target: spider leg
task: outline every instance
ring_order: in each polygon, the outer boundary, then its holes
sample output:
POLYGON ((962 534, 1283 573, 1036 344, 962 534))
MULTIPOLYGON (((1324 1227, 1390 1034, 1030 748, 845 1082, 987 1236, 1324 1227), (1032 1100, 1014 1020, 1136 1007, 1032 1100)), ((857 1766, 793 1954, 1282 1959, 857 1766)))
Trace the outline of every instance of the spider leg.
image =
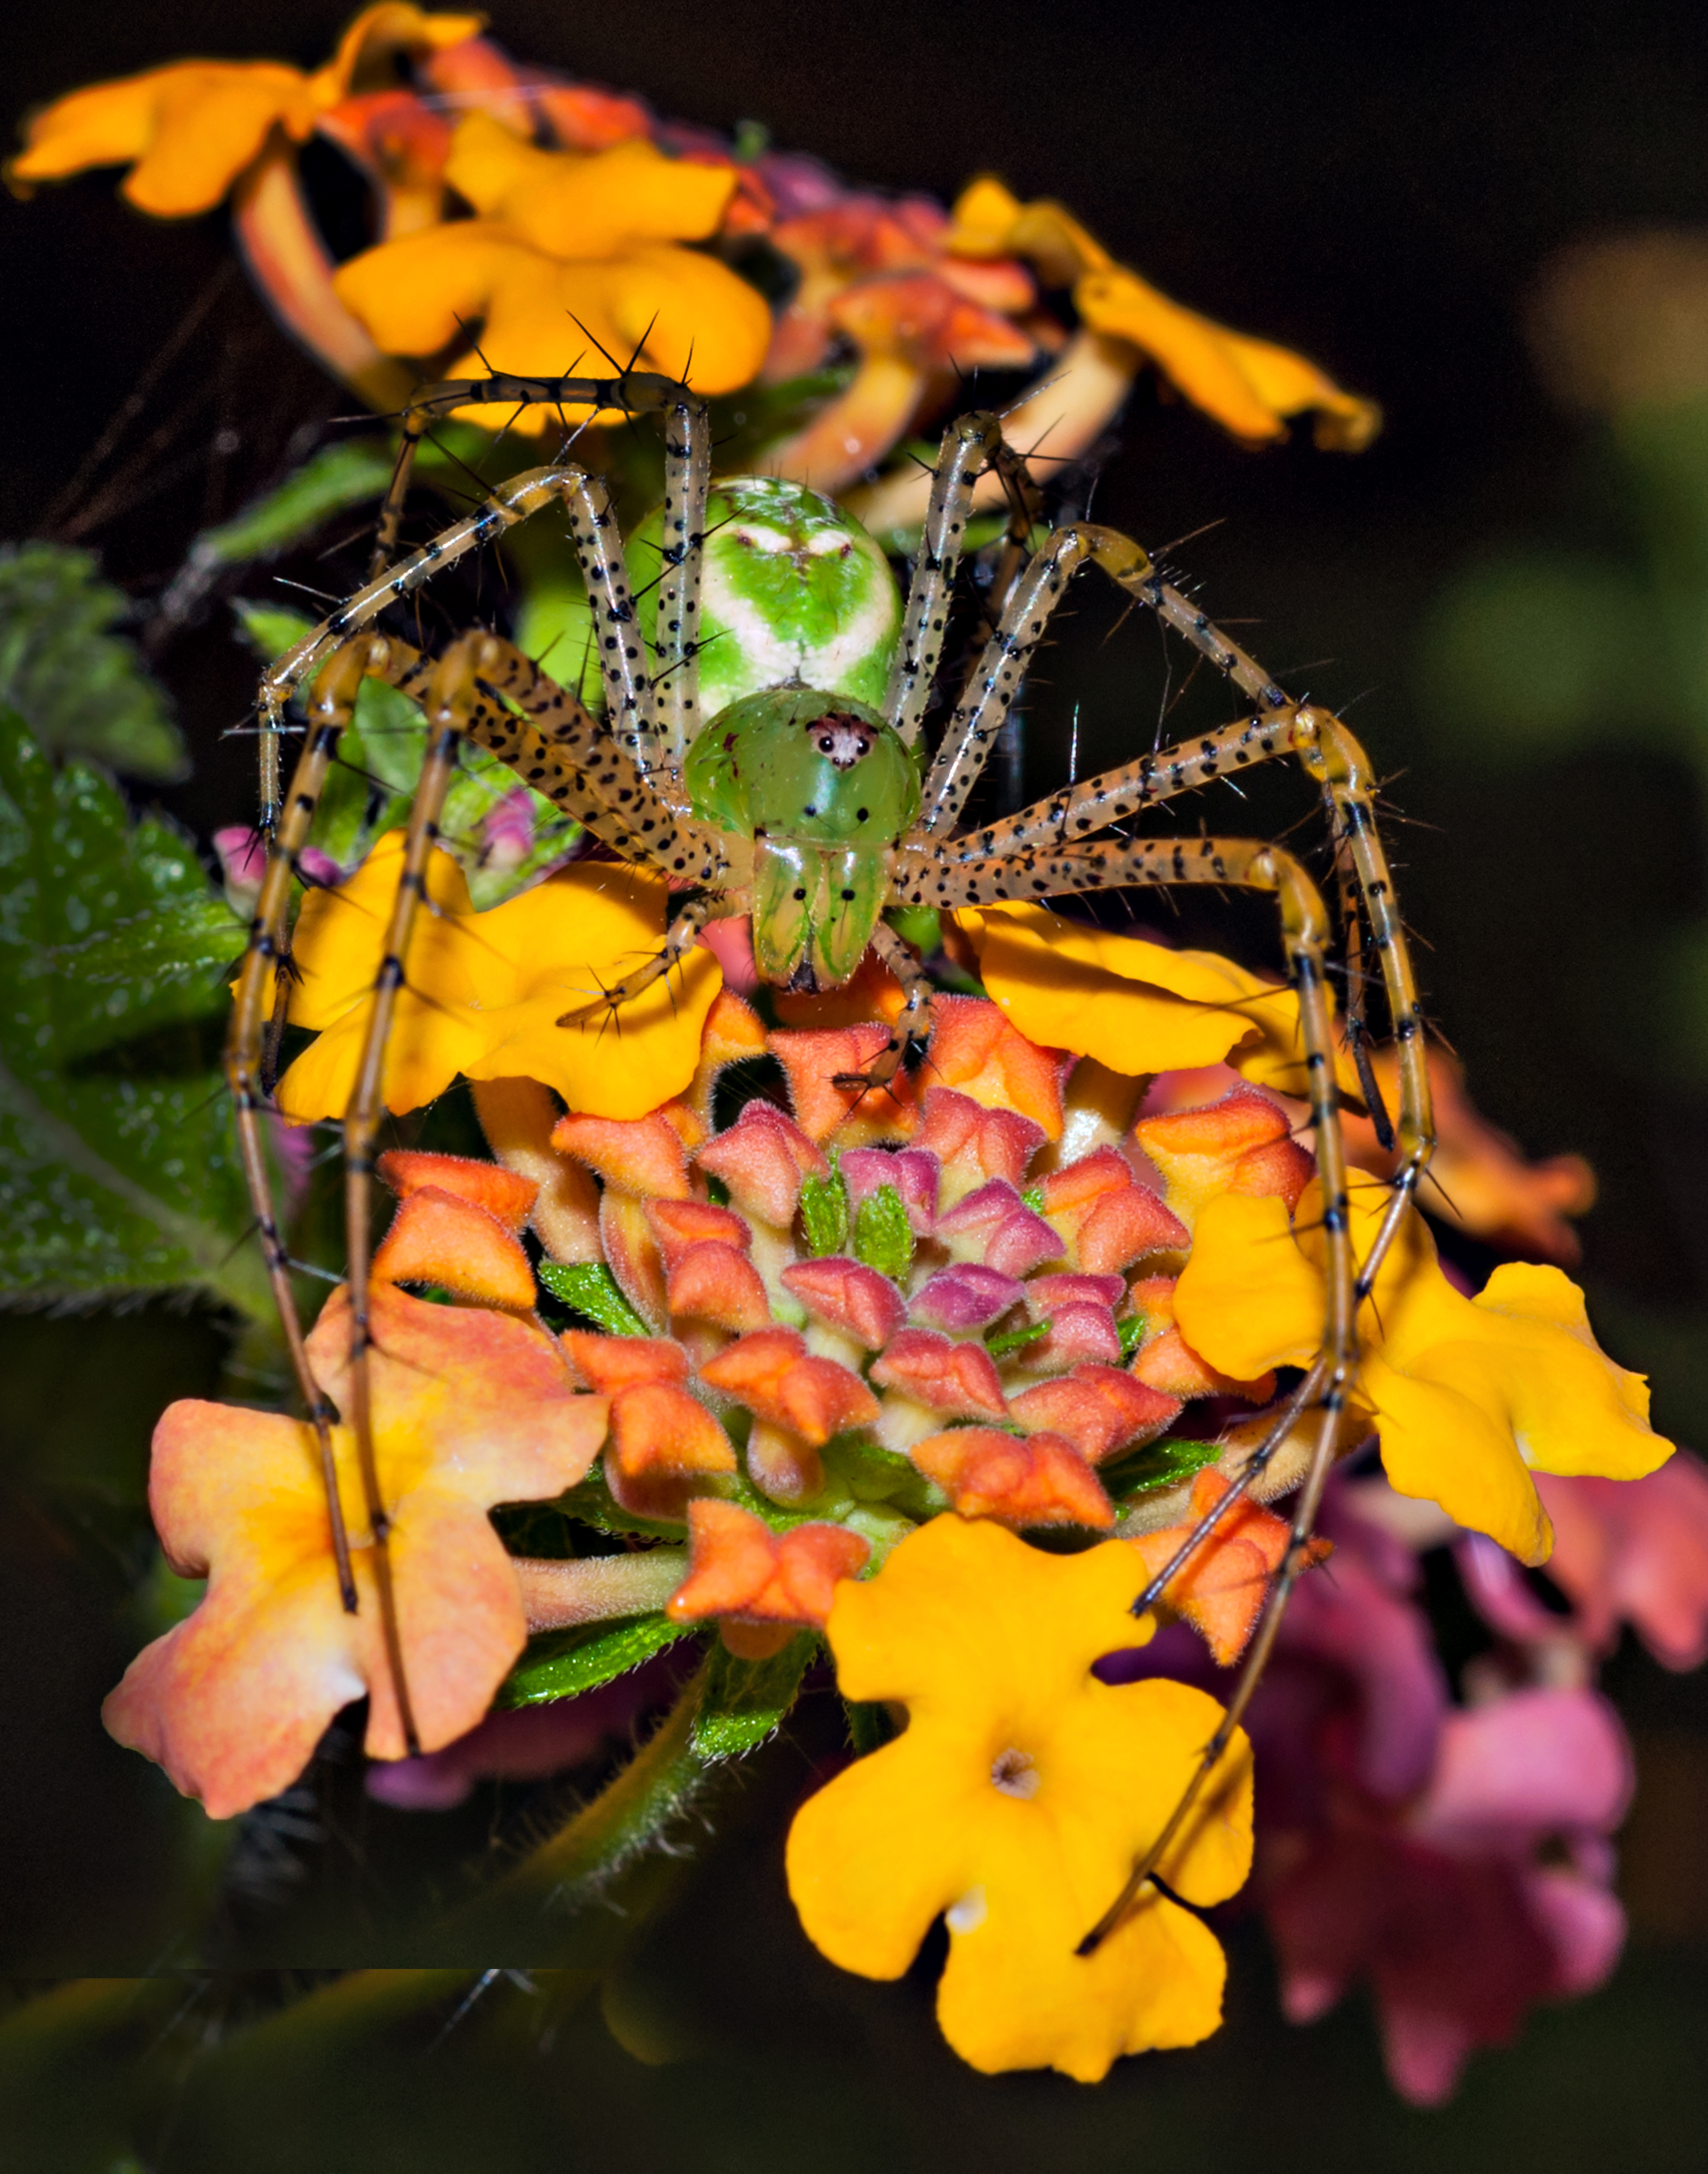
POLYGON ((694 900, 682 908, 667 931, 662 948, 635 972, 602 992, 598 998, 560 1016, 555 1024, 562 1029, 577 1025, 596 1012, 603 1012, 609 1019, 669 973, 695 946, 706 922, 724 916, 713 911, 715 906, 728 909, 729 900, 694 900))
POLYGON ((863 1072, 835 1075, 833 1084, 840 1088, 873 1090, 886 1088, 895 1076, 911 1040, 923 1032, 934 990, 911 947, 886 923, 880 920, 873 932, 871 948, 900 984, 905 1001, 891 1028, 889 1041, 863 1072))
POLYGON ((574 406, 620 409, 630 414, 691 409, 705 414, 704 403, 677 381, 648 372, 628 372, 614 379, 575 376, 529 379, 501 374, 484 379, 445 381, 422 387, 403 413, 400 449, 377 527, 368 578, 376 580, 396 553, 403 507, 419 443, 433 420, 465 405, 574 406))
POLYGON ((355 1611, 357 1597, 332 1443, 332 1408, 313 1376, 290 1279, 288 1252, 277 1220, 261 1122, 267 1100, 262 1083, 270 979, 284 977, 291 885, 310 834, 336 741, 351 717, 362 679, 371 673, 386 673, 392 646, 383 636, 373 635, 338 647, 322 669, 308 707, 308 732, 291 781, 284 812, 270 838, 267 864, 240 973, 225 1055, 225 1071, 234 1104, 241 1157, 291 1366, 316 1441, 341 1595, 347 1611, 355 1611))
POLYGON ((980 474, 988 468, 998 474, 1011 507, 1009 534, 996 592, 1004 597, 1015 575, 1036 508, 1036 492, 1021 457, 1006 442, 997 415, 981 412, 963 416, 946 434, 933 477, 930 502, 911 577, 900 642, 884 700, 884 714, 909 745, 916 740, 940 661, 955 576, 980 474))
POLYGON ((416 917, 425 893, 428 857, 439 837, 439 818, 455 771, 457 742, 478 696, 478 681, 492 637, 465 635, 433 668, 425 700, 430 738, 404 841, 403 862, 386 927, 354 1085, 344 1122, 347 1278, 351 1315, 349 1425, 354 1433, 366 1511, 374 1540, 374 1562, 386 1648, 405 1743, 413 1756, 419 1749, 402 1646, 387 1542, 390 1522, 377 1468, 371 1398, 371 1185, 376 1139, 384 1106, 384 1073, 390 1031, 416 917))
POLYGON ((665 486, 662 533, 663 571, 657 598, 655 641, 657 665, 652 684, 653 732, 662 763, 673 772, 678 772, 699 726, 697 654, 700 568, 711 463, 711 422, 705 403, 684 398, 665 412, 665 486))

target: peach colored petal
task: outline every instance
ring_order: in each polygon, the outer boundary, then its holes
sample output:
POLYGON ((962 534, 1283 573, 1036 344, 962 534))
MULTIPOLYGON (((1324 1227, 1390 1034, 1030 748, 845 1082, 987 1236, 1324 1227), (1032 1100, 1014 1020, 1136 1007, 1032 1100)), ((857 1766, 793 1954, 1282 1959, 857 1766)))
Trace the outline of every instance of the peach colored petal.
POLYGON ((1072 1373, 1042 1381, 1019 1393, 1009 1400, 1009 1413, 1030 1431, 1048 1431, 1064 1436, 1089 1463, 1100 1463, 1119 1451, 1154 1440, 1165 1432, 1181 1411, 1181 1399, 1151 1388, 1132 1374, 1111 1366, 1089 1363, 1077 1366, 1072 1373))
MULTIPOLYGON (((1230 1667, 1248 1642, 1273 1578, 1286 1552, 1289 1528, 1286 1521, 1247 1499, 1232 1509, 1164 1590, 1162 1598, 1203 1634, 1219 1666, 1230 1667)), ((1165 1568, 1197 1525, 1229 1490, 1229 1483, 1213 1468, 1198 1472, 1193 1481, 1187 1516, 1176 1527, 1136 1537, 1130 1542, 1153 1576, 1165 1568)), ((1313 1541, 1309 1560, 1320 1561, 1330 1552, 1328 1542, 1313 1541)))
POLYGON ((649 1199, 645 1209, 647 1221, 657 1242, 668 1269, 692 1246, 706 1242, 723 1243, 746 1253, 751 1247, 752 1233, 744 1220, 732 1211, 710 1203, 691 1199, 649 1199))
POLYGON ((795 1263, 781 1272, 783 1286, 818 1318, 844 1333, 871 1351, 881 1349, 901 1326, 905 1317, 905 1302, 896 1285, 875 1269, 842 1256, 795 1263))
POLYGON ((668 1268, 667 1303, 671 1317, 697 1319, 737 1333, 759 1329, 770 1321, 770 1311, 764 1282, 746 1254, 728 1243, 709 1240, 687 1247, 668 1268))
POLYGON ((1241 1083, 1214 1103, 1140 1119, 1133 1128, 1136 1139, 1165 1180, 1169 1205, 1189 1228, 1205 1200, 1224 1190, 1291 1193, 1290 1209, 1312 1171, 1311 1159, 1295 1146, 1294 1157, 1277 1165, 1261 1158, 1246 1167, 1246 1159, 1277 1146, 1292 1146, 1289 1117, 1273 1100, 1241 1083))
POLYGON ((970 1425, 936 1435, 914 1446, 908 1454, 918 1469, 949 1493, 954 1509, 963 1517, 993 1518, 1008 1525, 1074 1524, 1106 1530, 1115 1522, 1115 1509, 1087 1462, 1065 1438, 1045 1431, 1023 1438, 994 1429, 970 1425))
POLYGON ((535 1277, 526 1251, 511 1230, 482 1208, 429 1184, 409 1192, 373 1257, 371 1273, 376 1282, 419 1282, 435 1284, 464 1300, 516 1311, 531 1312, 536 1304, 535 1277))
POLYGON ((1038 1124, 1047 1139, 1060 1138, 1062 1124, 1062 1086, 1071 1059, 1064 1048, 1038 1045, 1017 1030, 997 1004, 977 998, 938 994, 932 1003, 932 1030, 927 1055, 932 1076, 938 1084, 959 1091, 987 1108, 1015 1113, 1038 1124))
POLYGON ((662 1332, 668 1317, 668 1296, 662 1257, 646 1215, 646 1202, 608 1186, 601 1197, 598 1221, 601 1250, 604 1262, 625 1299, 648 1326, 662 1332))
MULTIPOLYGON (((227 1817, 289 1786, 336 1712, 367 1691, 370 1755, 397 1759, 406 1748, 382 1640, 354 1438, 341 1426, 332 1436, 361 1607, 349 1616, 340 1604, 313 1434, 304 1423, 204 1403, 172 1406, 156 1430, 150 1504, 168 1558, 186 1575, 209 1574, 208 1595, 190 1616, 139 1655, 106 1705, 111 1732, 158 1760, 216 1817, 227 1817)), ((605 1430, 605 1400, 576 1393, 552 1340, 510 1316, 427 1305, 381 1284, 371 1291, 373 1425, 402 1639, 421 1744, 435 1749, 473 1727, 522 1645, 527 1628, 516 1577, 485 1512, 495 1503, 551 1498, 583 1476, 605 1430)), ((350 1328, 347 1295, 337 1292, 309 1338, 311 1364, 336 1403, 347 1399, 350 1328)))
MULTIPOLYGON (((683 1099, 700 1117, 708 1138, 713 1130, 712 1095, 717 1079, 727 1066, 765 1053, 765 1028, 748 1003, 728 986, 728 968, 723 965, 724 954, 717 952, 726 978, 707 1014, 702 1030, 699 1061, 683 1099)), ((711 924, 715 928, 728 928, 735 924, 725 921, 711 924)))
POLYGON ((734 1450, 722 1426, 687 1389, 665 1381, 626 1387, 613 1397, 610 1417, 611 1442, 606 1462, 606 1479, 616 1501, 636 1514, 662 1519, 681 1518, 688 1496, 707 1479, 738 1469, 734 1450))
POLYGON ((729 1394, 771 1425, 793 1432, 814 1448, 849 1428, 872 1424, 878 1415, 878 1403, 858 1376, 835 1361, 808 1356, 803 1338, 793 1329, 776 1326, 744 1336, 701 1368, 701 1378, 711 1386, 729 1394))
POLYGON ((745 1214, 778 1228, 786 1228, 793 1219, 804 1178, 829 1176, 830 1165, 816 1144, 773 1104, 754 1099, 744 1105, 737 1122, 696 1154, 698 1165, 724 1184, 734 1204, 745 1214))
POLYGON ((659 1383, 685 1384, 689 1372, 688 1356, 680 1345, 667 1338, 619 1336, 572 1329, 563 1332, 560 1340, 579 1373, 596 1389, 609 1395, 634 1386, 659 1383))
POLYGON ((1021 1189, 1030 1160, 1048 1138, 1042 1123, 1007 1108, 988 1108, 959 1090, 935 1084, 927 1090, 922 1105, 922 1122, 916 1140, 919 1149, 937 1154, 942 1166, 942 1206, 947 1209, 988 1179, 997 1178, 1021 1189))
POLYGON ((827 1619, 838 1582, 857 1574, 869 1556, 869 1543, 841 1526, 818 1523, 797 1526, 784 1535, 773 1534, 759 1518, 735 1505, 702 1497, 689 1505, 691 1557, 689 1575, 666 1608, 678 1622, 731 1614, 750 1621, 819 1626, 827 1619))
POLYGON ((981 1344, 951 1338, 928 1329, 907 1328, 896 1334, 871 1370, 871 1380, 879 1387, 892 1388, 937 1410, 958 1417, 1005 1420, 1008 1409, 994 1361, 981 1344))
POLYGON ((918 1120, 917 1090, 911 1075, 900 1072, 889 1086, 876 1090, 835 1084, 838 1077, 861 1074, 888 1045, 889 1030, 874 1021, 840 1029, 773 1032, 767 1045, 783 1068, 797 1120, 808 1136, 820 1144, 836 1133, 840 1148, 862 1147, 911 1137, 918 1120))
POLYGON ((1208 1396, 1235 1396, 1257 1405, 1267 1403, 1274 1393, 1275 1376, 1272 1371, 1241 1382, 1213 1368, 1187 1344, 1179 1328, 1171 1325, 1143 1346, 1130 1368, 1136 1379, 1161 1393, 1185 1402, 1208 1396))
POLYGON ((654 1198, 685 1199, 689 1196, 682 1140, 662 1113, 657 1111, 633 1120, 615 1120, 570 1113, 559 1121, 552 1136, 552 1146, 593 1168, 609 1189, 654 1198))
POLYGON ((478 1159, 412 1150, 392 1149, 380 1155, 376 1165, 379 1176, 402 1202, 428 1186, 466 1201, 484 1210, 517 1236, 527 1225, 539 1191, 538 1182, 503 1166, 478 1159))

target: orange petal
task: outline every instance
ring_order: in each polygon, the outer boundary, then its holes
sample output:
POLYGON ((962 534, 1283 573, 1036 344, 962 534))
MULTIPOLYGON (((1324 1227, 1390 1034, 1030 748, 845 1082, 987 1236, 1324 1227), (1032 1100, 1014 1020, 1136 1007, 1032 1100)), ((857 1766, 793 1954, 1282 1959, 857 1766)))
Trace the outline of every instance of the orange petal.
POLYGON ((916 1087, 911 1075, 900 1072, 889 1087, 876 1090, 835 1085, 837 1077, 861 1073, 888 1045, 889 1030, 873 1021, 840 1029, 773 1032, 767 1045, 784 1068, 797 1119, 809 1138, 820 1143, 836 1133, 840 1147, 853 1148, 911 1137, 917 1121, 916 1087))
POLYGON ((813 1315, 871 1350, 879 1349, 905 1320, 905 1302, 896 1285, 873 1268, 844 1257, 830 1257, 794 1263, 781 1271, 782 1285, 813 1315))
POLYGON ((662 1258, 644 1212, 648 1203, 608 1187, 601 1198, 599 1230, 603 1257, 621 1292, 641 1318, 655 1329, 663 1328, 668 1315, 668 1295, 662 1258))
POLYGON ((770 1321, 770 1309, 762 1278, 743 1252, 728 1243, 710 1241, 689 1246, 668 1268, 667 1303, 671 1317, 696 1319, 738 1333, 759 1329, 770 1321))
POLYGON ((1151 1253, 1181 1250, 1186 1241, 1186 1232, 1153 1191, 1137 1182, 1100 1196, 1079 1225, 1075 1243, 1069 1249, 1081 1271, 1093 1275, 1116 1273, 1151 1253))
POLYGON ((793 1528, 781 1539, 775 1587, 778 1612, 787 1607, 786 1620, 822 1626, 828 1616, 838 1583, 857 1574, 870 1556, 870 1544, 862 1537, 837 1524, 813 1522, 793 1528))
POLYGON ((742 1218, 728 1209, 710 1203, 690 1199, 651 1200, 646 1203, 646 1215, 668 1269, 692 1246, 706 1242, 723 1243, 746 1253, 751 1247, 752 1232, 742 1218))
POLYGON ((1115 1509, 1085 1459, 1063 1437, 1044 1432, 1022 1439, 997 1430, 975 1426, 948 1430, 916 1445, 908 1453, 918 1469, 949 1493, 955 1511, 965 1517, 990 1517, 1009 1525, 1074 1524, 1106 1530, 1115 1522, 1115 1509))
POLYGON ((772 1501, 787 1508, 812 1501, 824 1490, 826 1475, 818 1449, 795 1431, 756 1416, 746 1447, 747 1471, 753 1483, 772 1501))
POLYGON ((1229 1395, 1257 1404, 1267 1403, 1274 1392, 1275 1376, 1272 1371, 1249 1382, 1239 1382, 1216 1371, 1188 1346, 1178 1328, 1170 1326, 1143 1346, 1130 1369, 1137 1379, 1165 1395, 1186 1402, 1200 1397, 1229 1395))
MULTIPOLYGON (((1161 1598, 1202 1632, 1219 1666, 1232 1666, 1249 1640, 1273 1577, 1285 1555, 1289 1528, 1286 1521, 1246 1498, 1231 1510, 1164 1591, 1161 1598)), ((1188 1517, 1177 1526, 1136 1538, 1131 1543, 1153 1576, 1164 1569, 1197 1525, 1229 1490, 1229 1483, 1213 1468, 1201 1471, 1193 1480, 1188 1517)), ((1327 1541, 1312 1542, 1311 1561, 1320 1560, 1330 1551, 1327 1541)))
POLYGON ((472 1158, 396 1149, 380 1155, 376 1166, 380 1177, 404 1202, 426 1186, 473 1203, 518 1236, 527 1224, 540 1188, 535 1181, 499 1165, 472 1158))
POLYGON ((1059 1138, 1063 1123, 1062 1087, 1071 1060, 1066 1051, 1035 1045, 1017 1030, 994 1003, 979 998, 941 995, 933 998, 928 1061, 932 1078, 939 1084, 958 1090, 988 1108, 1017 1112, 1040 1126, 1047 1139, 1059 1138))
POLYGON ((635 1120, 613 1120, 571 1113, 559 1121, 552 1135, 552 1146, 593 1168, 611 1189, 653 1198, 685 1199, 689 1196, 683 1144, 668 1120, 657 1111, 635 1120))
POLYGON ((1009 1409, 1014 1419, 1030 1430, 1046 1430, 1064 1436, 1089 1463, 1097 1463, 1123 1449, 1153 1440, 1165 1432, 1182 1409, 1179 1398, 1164 1394, 1119 1368, 1089 1363, 1077 1366, 1072 1373, 1039 1382, 1010 1398, 1009 1409))
POLYGON ((680 1518, 691 1491, 709 1476, 734 1473, 738 1468, 734 1448, 712 1414, 686 1389, 665 1382, 626 1387, 613 1398, 610 1415, 611 1444, 606 1463, 607 1481, 619 1502, 638 1514, 661 1518, 680 1518))
POLYGON ((956 1340, 932 1330, 909 1328, 896 1334, 871 1370, 871 1380, 879 1387, 891 1388, 933 1409, 958 1417, 1007 1419, 1008 1407, 994 1361, 982 1344, 966 1339, 956 1340))
POLYGON ((688 1357, 678 1344, 663 1338, 627 1337, 571 1329, 562 1332, 560 1342, 580 1374, 597 1390, 611 1394, 635 1386, 662 1382, 679 1385, 686 1382, 689 1371, 688 1357))
POLYGON ((830 1165, 813 1141, 772 1104, 755 1099, 744 1105, 737 1122, 699 1151, 695 1159, 700 1168, 722 1182, 742 1214, 777 1228, 786 1228, 794 1218, 802 1185, 806 1176, 827 1177, 830 1165))
POLYGON ((745 1335, 701 1369, 703 1381, 732 1396, 773 1425, 791 1430, 815 1448, 850 1427, 871 1424, 878 1416, 878 1403, 858 1376, 834 1361, 807 1356, 804 1339, 793 1329, 776 1326, 745 1335))
POLYGON ((760 1517, 735 1504, 702 1495, 688 1504, 690 1555, 689 1573, 666 1605, 665 1613, 678 1623, 744 1611, 762 1595, 773 1579, 777 1560, 778 1539, 760 1517))
POLYGON ((537 1188, 529 1219, 548 1256, 566 1264, 597 1262, 601 1257, 598 1225, 599 1191, 589 1170, 550 1146, 559 1113, 550 1091, 538 1081, 518 1078, 473 1083, 473 1091, 481 1126, 494 1154, 506 1168, 537 1188))
POLYGON ((1311 1158, 1289 1139, 1290 1126, 1287 1115, 1271 1098, 1241 1083, 1213 1103, 1141 1119, 1134 1128, 1135 1138, 1165 1180, 1169 1203, 1189 1226, 1206 1199, 1227 1189, 1282 1193, 1297 1180, 1289 1208, 1312 1171, 1311 1158), (1276 1148, 1293 1151, 1272 1160, 1276 1148))
POLYGON ((479 1206, 427 1184, 406 1197, 373 1259, 371 1274, 377 1282, 432 1284, 467 1300, 515 1311, 532 1312, 536 1302, 535 1279, 527 1254, 511 1230, 479 1206))
POLYGON ((1000 1179, 1021 1190, 1030 1159, 1047 1138, 1044 1127, 1035 1120, 1005 1107, 988 1108, 968 1095, 952 1088, 934 1084, 924 1095, 922 1127, 916 1137, 916 1146, 937 1154, 943 1169, 939 1204, 946 1210, 989 1179, 1000 1179))

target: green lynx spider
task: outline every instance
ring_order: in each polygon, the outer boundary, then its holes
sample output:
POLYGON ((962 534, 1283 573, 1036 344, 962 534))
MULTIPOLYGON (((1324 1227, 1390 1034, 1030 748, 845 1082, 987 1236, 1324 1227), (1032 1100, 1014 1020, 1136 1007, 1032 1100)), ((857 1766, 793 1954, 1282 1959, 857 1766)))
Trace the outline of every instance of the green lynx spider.
POLYGON ((1190 1812, 1257 1687, 1310 1536, 1356 1365, 1356 1313, 1426 1168, 1434 1142, 1422 1025, 1363 749, 1335 716, 1289 695, 1114 529, 1074 522, 1028 551, 1033 507, 1025 472, 992 414, 968 414, 946 433, 905 606, 878 549, 851 519, 799 488, 756 479, 723 487, 725 522, 707 538, 711 438, 705 406, 683 385, 635 372, 608 379, 462 381, 425 387, 411 407, 370 581, 268 670, 260 686, 268 863, 240 981, 226 1063, 261 1236, 300 1390, 317 1435, 344 1604, 357 1603, 333 1469, 330 1406, 310 1372, 268 1180, 260 1125, 279 1018, 268 1021, 268 987, 287 948, 290 891, 335 745, 365 677, 383 679, 420 701, 429 739, 346 1127, 348 1273, 352 1297, 352 1409, 386 1647, 410 1748, 416 1739, 397 1630, 368 1398, 370 1192, 386 1039, 441 808, 463 737, 489 750, 624 857, 672 878, 681 900, 660 953, 600 999, 613 1013, 680 961, 709 920, 750 913, 761 976, 795 988, 836 986, 874 949, 903 987, 905 1008, 863 1084, 890 1079, 926 1014, 932 990, 886 911, 977 906, 1136 885, 1240 886, 1274 895, 1299 1012, 1320 1173, 1327 1292, 1322 1347, 1235 1484, 1134 1605, 1145 1609, 1313 1409, 1318 1415, 1284 1560, 1236 1687, 1187 1793, 1081 1950, 1113 1930, 1190 1812), (1004 819, 964 831, 957 822, 1072 576, 1090 565, 1186 641, 1253 706, 1244 718, 1064 789, 1004 819), (1316 887, 1294 856, 1263 839, 1136 840, 1111 828, 1224 774, 1284 755, 1296 758, 1326 803, 1349 950, 1348 1034, 1376 1115, 1362 1038, 1363 946, 1373 944, 1399 1058, 1398 1171, 1370 1257, 1353 1258, 1326 972, 1330 920, 1316 887), (478 402, 660 414, 666 443, 666 499, 649 527, 658 567, 653 637, 645 641, 608 499, 598 478, 564 460, 519 474, 419 549, 390 564, 413 447, 433 417, 478 402), (445 566, 552 505, 563 508, 592 607, 607 714, 602 722, 505 640, 474 631, 433 660, 376 626, 381 614, 445 566), (987 467, 1002 477, 1012 512, 995 592, 1001 610, 928 766, 920 744, 976 481, 987 467), (285 705, 308 686, 306 738, 281 806, 277 751, 285 705), (708 643, 700 607, 709 568, 725 592, 723 639, 708 643), (769 548, 786 575, 781 587, 752 569, 769 548))

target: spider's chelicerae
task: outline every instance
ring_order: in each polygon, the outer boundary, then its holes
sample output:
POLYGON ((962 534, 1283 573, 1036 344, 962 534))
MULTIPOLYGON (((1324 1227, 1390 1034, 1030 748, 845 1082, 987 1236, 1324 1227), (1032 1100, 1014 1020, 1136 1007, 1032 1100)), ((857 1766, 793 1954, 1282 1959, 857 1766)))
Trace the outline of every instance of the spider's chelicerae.
POLYGON ((1363 749, 1334 715, 1291 697, 1157 571, 1140 546, 1112 528, 1076 521, 1030 549, 1034 506, 1025 471, 992 414, 966 415, 946 434, 907 596, 860 524, 809 489, 767 478, 721 483, 717 522, 708 522, 711 438, 705 406, 681 384, 634 373, 613 380, 497 378, 431 387, 412 406, 370 581, 268 671, 261 690, 264 747, 275 749, 285 704, 312 679, 306 738, 287 793, 264 789, 270 856, 240 982, 227 1063, 257 1216, 299 1384, 318 1435, 346 1605, 356 1603, 333 1471, 331 1409, 310 1371, 270 1195, 261 1134, 273 967, 284 953, 291 888, 334 748, 365 677, 381 678, 419 700, 429 740, 346 1127, 353 1409, 391 1665, 412 1739, 368 1408, 369 1187, 388 1032, 439 817, 463 738, 489 751, 624 858, 673 880, 678 910, 659 953, 599 999, 614 1011, 672 970, 711 920, 750 914, 758 972, 771 985, 809 992, 846 983, 873 949, 903 988, 905 1005, 864 1083, 888 1082, 925 1019, 932 987, 888 915, 1148 885, 1240 886, 1275 896, 1304 1046, 1320 1176, 1327 1295, 1320 1349, 1235 1484, 1134 1605, 1143 1610, 1273 1459, 1304 1414, 1319 1414, 1284 1560, 1226 1713, 1186 1797, 1085 1944, 1111 1930, 1174 1836, 1251 1700, 1307 1544, 1356 1361, 1355 1313, 1427 1165, 1433 1139, 1421 1022, 1363 749), (1203 737, 1140 757, 986 825, 960 828, 969 798, 1069 580, 1089 565, 1154 614, 1239 690, 1249 712, 1203 737), (1123 828, 1152 806, 1232 771, 1284 755, 1298 760, 1327 804, 1348 950, 1348 1036, 1377 1126, 1386 1132, 1359 1017, 1366 946, 1374 952, 1399 1054, 1398 1170, 1372 1256, 1359 1264, 1351 1252, 1326 968, 1331 926, 1319 891, 1295 857, 1265 839, 1133 837, 1123 828), (657 570, 648 641, 603 484, 567 460, 521 473, 421 549, 390 564, 411 452, 432 416, 489 402, 658 414, 667 444, 665 501, 633 541, 657 570), (379 629, 381 614, 451 562, 553 505, 565 512, 591 603, 607 711, 602 721, 505 640, 472 631, 433 658, 379 629), (991 599, 997 617, 930 760, 920 745, 977 480, 987 468, 1001 476, 1013 515, 991 599), (721 620, 716 642, 702 641, 702 592, 721 620))

